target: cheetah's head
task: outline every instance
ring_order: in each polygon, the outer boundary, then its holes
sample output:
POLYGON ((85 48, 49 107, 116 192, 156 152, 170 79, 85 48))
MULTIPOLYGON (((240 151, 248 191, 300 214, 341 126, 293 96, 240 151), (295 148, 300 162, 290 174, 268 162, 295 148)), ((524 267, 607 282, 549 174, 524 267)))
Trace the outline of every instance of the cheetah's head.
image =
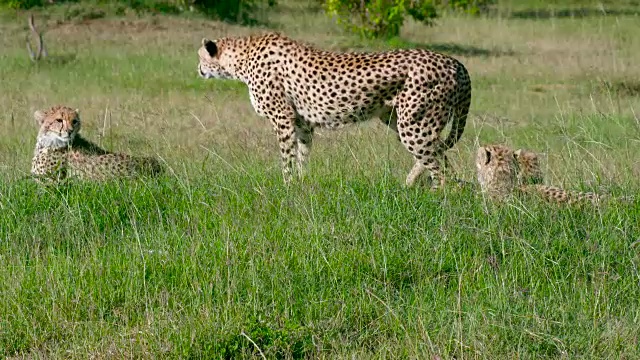
POLYGON ((200 77, 207 79, 213 78, 222 79, 235 79, 236 77, 232 73, 230 66, 231 59, 230 55, 230 51, 225 51, 221 41, 212 41, 203 37, 202 41, 202 45, 198 51, 199 61, 198 70, 200 77))
POLYGON ((543 172, 542 171, 538 154, 534 152, 524 149, 518 149, 514 152, 514 156, 519 166, 518 179, 518 184, 542 184, 544 180, 543 172))
POLYGON ((78 111, 68 107, 60 106, 56 106, 44 111, 39 110, 34 113, 34 118, 39 127, 38 139, 38 143, 41 147, 50 148, 60 148, 68 146, 73 140, 80 129, 81 124, 78 111))
POLYGON ((516 184, 516 179, 518 170, 518 166, 512 150, 508 147, 503 145, 487 145, 479 147, 476 157, 476 164, 478 181, 482 191, 498 198, 502 198, 511 194, 516 184))

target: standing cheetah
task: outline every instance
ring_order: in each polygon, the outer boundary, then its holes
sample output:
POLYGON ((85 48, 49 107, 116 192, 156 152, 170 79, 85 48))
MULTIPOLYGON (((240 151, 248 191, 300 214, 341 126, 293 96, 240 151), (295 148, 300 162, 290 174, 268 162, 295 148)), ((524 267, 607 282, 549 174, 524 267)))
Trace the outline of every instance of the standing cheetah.
POLYGON ((156 175, 162 172, 163 168, 157 159, 149 157, 138 157, 108 152, 97 145, 81 137, 78 133, 81 126, 80 118, 77 110, 61 106, 56 106, 44 111, 35 111, 34 117, 39 127, 36 145, 32 161, 31 174, 37 179, 43 182, 56 182, 70 176, 90 180, 105 180, 111 178, 133 177, 140 175, 156 175))
POLYGON ((223 38, 213 41, 204 38, 199 53, 198 73, 202 78, 238 79, 248 86, 251 102, 257 114, 270 120, 279 141, 285 184, 290 181, 296 158, 299 176, 310 150, 315 127, 338 128, 347 124, 378 117, 397 133, 402 143, 415 159, 415 164, 406 178, 406 184, 411 187, 426 169, 440 186, 446 181, 439 162, 446 168, 449 163, 444 152, 459 140, 464 130, 471 100, 471 83, 469 75, 462 63, 452 57, 422 49, 402 50, 372 53, 340 53, 320 50, 275 33, 256 36, 223 38), (450 121, 452 125, 451 131, 446 139, 439 138, 443 130, 450 121))
POLYGON ((557 187, 542 185, 543 177, 539 165, 537 154, 526 150, 520 149, 515 152, 505 145, 487 145, 478 148, 476 159, 477 176, 482 191, 494 199, 501 200, 515 193, 528 193, 537 195, 550 202, 557 203, 568 203, 568 204, 589 202, 596 204, 604 200, 605 196, 589 192, 568 191, 557 187))

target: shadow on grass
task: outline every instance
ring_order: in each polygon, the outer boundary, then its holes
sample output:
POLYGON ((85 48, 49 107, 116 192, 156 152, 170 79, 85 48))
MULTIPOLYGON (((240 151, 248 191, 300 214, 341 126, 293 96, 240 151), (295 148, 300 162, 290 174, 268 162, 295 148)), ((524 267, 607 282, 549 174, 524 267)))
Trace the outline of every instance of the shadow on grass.
POLYGON ((389 41, 389 45, 395 48, 408 48, 423 49, 455 56, 478 57, 486 57, 511 56, 515 54, 513 51, 496 49, 487 49, 469 45, 465 45, 454 43, 429 43, 431 44, 419 43, 396 38, 389 41))
POLYGON ((41 59, 34 63, 37 66, 43 67, 52 66, 54 67, 59 66, 64 66, 75 62, 77 58, 77 54, 52 54, 54 55, 49 55, 41 59))
POLYGON ((436 43, 434 44, 426 44, 417 46, 417 48, 422 48, 437 52, 453 55, 472 57, 486 57, 509 56, 513 56, 515 53, 509 50, 487 49, 472 46, 468 46, 452 43, 436 43))
POLYGON ((366 51, 379 50, 402 49, 423 49, 454 56, 479 57, 488 57, 511 56, 516 54, 511 50, 491 49, 487 49, 469 45, 465 45, 454 43, 419 43, 395 37, 385 41, 375 40, 365 40, 354 43, 345 44, 337 47, 338 50, 345 51, 366 51))
POLYGON ((612 9, 611 10, 594 8, 576 8, 554 9, 530 9, 511 12, 507 17, 518 19, 539 19, 562 18, 582 18, 591 17, 614 16, 636 16, 640 14, 640 6, 634 8, 612 9))
POLYGON ((640 81, 632 80, 616 80, 612 81, 603 81, 600 86, 600 87, 603 92, 607 92, 615 94, 619 96, 630 97, 640 97, 640 81))

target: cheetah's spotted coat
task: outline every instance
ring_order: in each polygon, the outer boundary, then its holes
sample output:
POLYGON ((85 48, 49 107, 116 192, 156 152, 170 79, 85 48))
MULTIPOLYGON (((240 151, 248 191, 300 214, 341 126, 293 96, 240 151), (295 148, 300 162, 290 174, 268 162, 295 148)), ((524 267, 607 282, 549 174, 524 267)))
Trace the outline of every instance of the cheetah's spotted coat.
POLYGON ((403 145, 415 157, 415 164, 405 180, 410 187, 425 170, 429 170, 440 186, 445 181, 440 162, 446 167, 448 163, 444 152, 459 140, 464 130, 471 100, 471 83, 469 75, 462 63, 451 57, 426 50, 418 49, 370 53, 340 53, 320 50, 293 40, 279 34, 272 33, 258 36, 223 38, 213 41, 204 38, 198 51, 199 59, 198 71, 202 78, 223 78, 240 80, 248 86, 251 102, 256 112, 269 119, 275 130, 280 146, 285 183, 289 181, 297 158, 299 175, 310 150, 314 129, 318 127, 334 128, 375 117, 379 118, 397 133, 403 145), (447 123, 452 123, 451 133, 444 140, 439 137, 447 123))
POLYGON ((69 177, 74 177, 89 180, 103 180, 114 178, 132 177, 140 175, 156 175, 162 172, 163 168, 157 159, 149 157, 137 157, 124 154, 111 153, 101 148, 97 145, 81 137, 78 133, 81 126, 80 118, 77 110, 62 106, 55 106, 46 111, 35 111, 34 117, 39 126, 39 131, 32 161, 31 174, 37 179, 46 183, 59 181, 69 177))
POLYGON ((510 196, 514 193, 528 193, 537 195, 550 202, 557 203, 578 203, 589 202, 596 204, 603 200, 604 196, 589 192, 568 191, 557 187, 542 184, 543 178, 537 155, 532 152, 521 149, 514 151, 505 145, 487 145, 478 148, 476 159, 477 177, 482 191, 494 199, 501 200, 510 196))

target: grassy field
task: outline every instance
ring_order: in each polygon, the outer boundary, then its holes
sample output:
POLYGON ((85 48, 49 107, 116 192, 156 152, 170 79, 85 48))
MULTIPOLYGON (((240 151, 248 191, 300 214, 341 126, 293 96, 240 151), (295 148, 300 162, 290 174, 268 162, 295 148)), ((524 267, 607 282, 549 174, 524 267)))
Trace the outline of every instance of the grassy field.
POLYGON ((319 131, 304 182, 283 186, 277 144, 269 122, 254 115, 244 84, 226 81, 205 81, 197 77, 197 50, 201 38, 275 30, 328 49, 385 49, 397 47, 426 47, 454 55, 469 68, 474 88, 471 116, 462 139, 449 155, 460 177, 474 181, 473 157, 478 144, 502 143, 543 152, 547 183, 574 189, 604 191, 617 195, 635 195, 640 189, 640 47, 638 5, 630 1, 610 8, 586 1, 548 7, 542 1, 501 5, 494 15, 476 18, 453 16, 442 18, 435 28, 407 22, 399 39, 367 42, 341 32, 331 21, 303 1, 286 1, 270 13, 265 28, 240 27, 196 17, 112 15, 112 9, 58 6, 36 18, 45 27, 49 58, 34 66, 24 50, 25 13, 0 12, 0 357, 13 359, 68 358, 419 358, 423 359, 502 358, 640 358, 640 201, 599 207, 557 207, 530 198, 499 205, 488 202, 474 188, 454 189, 403 188, 404 179, 413 159, 381 123, 371 122, 337 131, 319 131), (26 180, 37 131, 31 114, 56 103, 80 108, 85 136, 112 150, 160 156, 170 170, 160 179, 96 184, 76 182, 48 191, 26 180))

